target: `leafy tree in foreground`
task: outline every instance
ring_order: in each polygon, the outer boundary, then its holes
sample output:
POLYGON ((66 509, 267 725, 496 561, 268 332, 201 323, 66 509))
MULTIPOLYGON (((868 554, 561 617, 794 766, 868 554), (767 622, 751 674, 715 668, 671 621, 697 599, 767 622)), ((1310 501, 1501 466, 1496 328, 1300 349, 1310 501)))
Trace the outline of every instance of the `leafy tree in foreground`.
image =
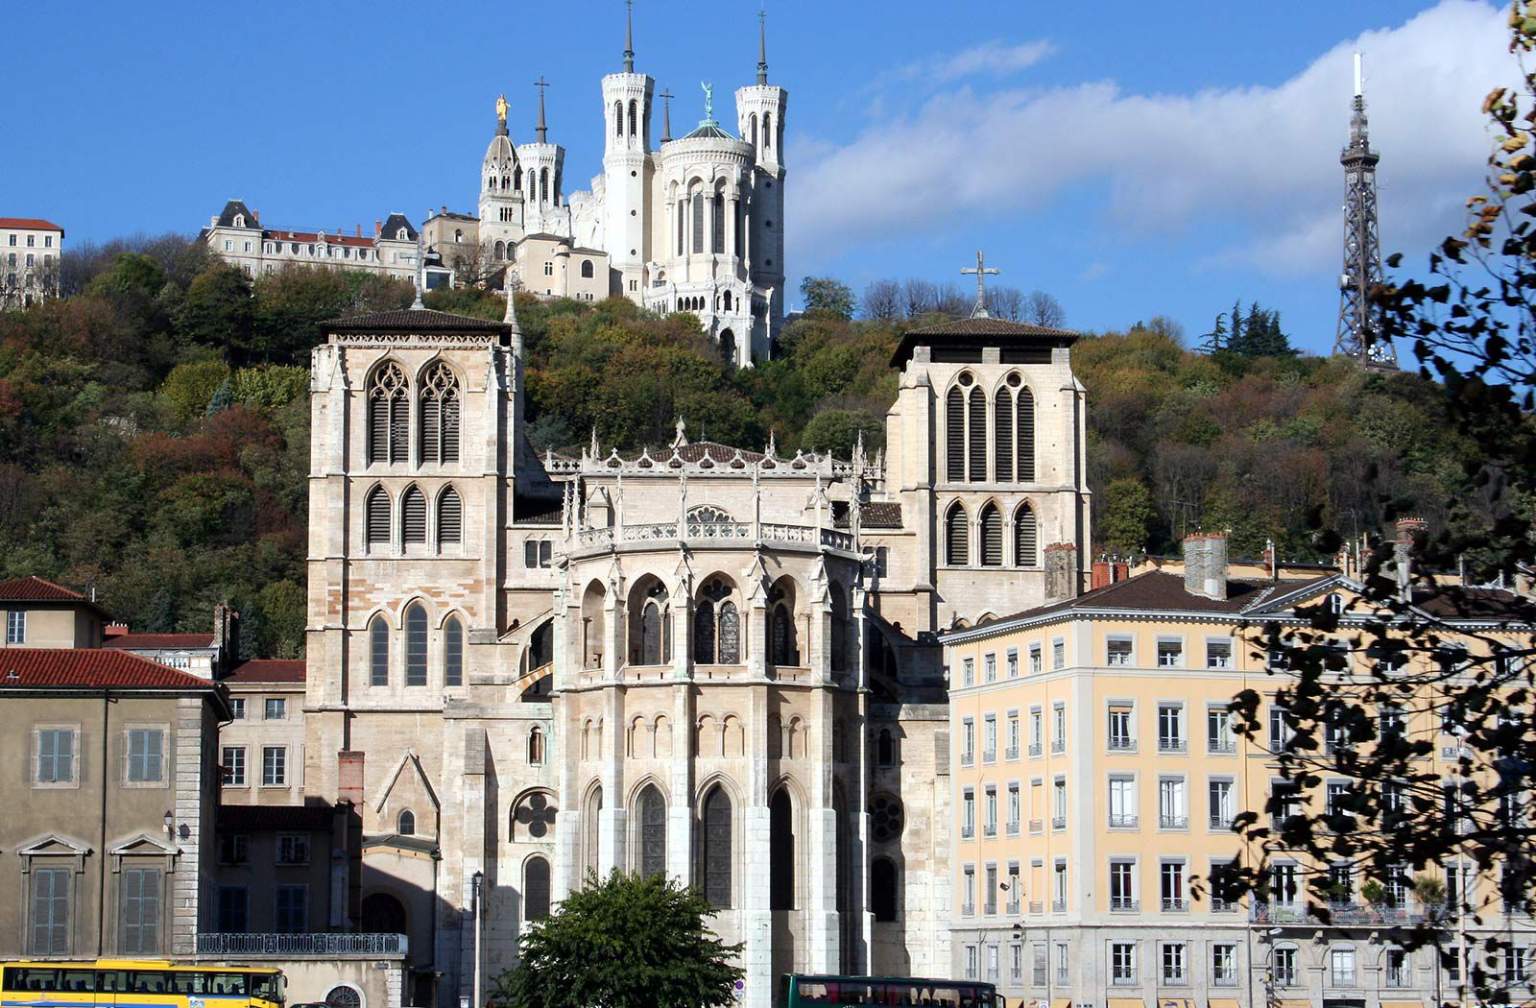
POLYGON ((515 1008, 706 1008, 733 1004, 733 985, 744 973, 732 963, 742 946, 725 946, 706 927, 705 918, 715 912, 698 891, 676 885, 661 875, 643 877, 614 870, 605 880, 589 874, 586 886, 566 898, 556 913, 537 923, 521 938, 519 966, 497 978, 493 1001, 515 1008))
MULTIPOLYGON (((1391 938, 1411 946, 1435 945, 1448 968, 1460 962, 1461 931, 1467 934, 1466 978, 1484 1003, 1521 1000, 1524 968, 1509 953, 1510 922, 1536 912, 1536 637, 1536 605, 1528 594, 1465 588, 1431 572, 1465 565, 1472 576, 1527 576, 1535 555, 1536 429, 1531 418, 1536 380, 1536 317, 1529 292, 1536 288, 1536 138, 1536 71, 1527 71, 1521 87, 1492 91, 1483 107, 1495 136, 1487 192, 1469 199, 1472 221, 1462 238, 1448 238, 1430 259, 1430 281, 1409 281, 1373 291, 1386 335, 1413 344, 1422 375, 1439 377, 1449 421, 1478 447, 1464 456, 1442 530, 1375 551, 1365 568, 1363 597, 1341 615, 1322 604, 1303 609, 1310 626, 1272 633, 1268 644, 1289 671, 1275 692, 1289 740, 1275 756, 1280 773, 1299 802, 1278 789, 1267 806, 1275 822, 1249 815, 1239 828, 1267 854, 1301 853, 1318 866, 1344 861, 1371 884, 1361 892, 1368 899, 1411 884, 1424 916, 1398 915, 1391 938), (1328 812, 1323 790, 1329 778, 1346 784, 1328 812), (1433 764, 1437 748, 1450 748, 1443 772, 1433 764)), ((1536 49, 1536 4, 1516 2, 1511 8, 1511 51, 1527 60, 1536 49)), ((1319 867, 1308 881, 1312 914, 1327 920, 1333 879, 1319 867)), ((1238 698, 1249 736, 1266 741, 1256 689, 1238 698)), ((1244 882, 1263 893, 1263 865, 1248 866, 1244 882)), ((1389 516, 1395 505, 1379 483, 1375 488, 1389 516)))
POLYGON ((852 318, 855 306, 853 291, 845 284, 833 278, 806 277, 802 281, 800 289, 804 303, 804 310, 808 313, 820 312, 845 320, 852 318))

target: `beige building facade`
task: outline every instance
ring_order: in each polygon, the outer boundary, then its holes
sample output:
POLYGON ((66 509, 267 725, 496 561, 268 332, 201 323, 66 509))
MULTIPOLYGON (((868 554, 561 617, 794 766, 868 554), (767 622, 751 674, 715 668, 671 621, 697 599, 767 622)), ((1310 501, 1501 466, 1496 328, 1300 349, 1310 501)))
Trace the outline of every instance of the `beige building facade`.
MULTIPOLYGON (((1211 889, 1212 874, 1239 855, 1253 865, 1262 853, 1232 832, 1234 817, 1248 810, 1262 815, 1279 778, 1273 756, 1290 737, 1271 700, 1285 673, 1272 669, 1262 641, 1267 625, 1304 623, 1295 608, 1325 601, 1348 613, 1360 586, 1337 572, 1260 567, 1240 573, 1228 566, 1223 535, 1196 535, 1186 542, 1186 563, 1129 577, 1104 565, 1099 587, 1076 598, 944 634, 954 766, 951 931, 955 973, 996 982, 1011 1002, 1097 1004, 1118 1008, 1308 1004, 1386 1008, 1436 1004, 1455 995, 1454 979, 1439 967, 1434 947, 1409 951, 1391 942, 1390 928, 1422 922, 1428 912, 1407 875, 1385 882, 1383 899, 1370 902, 1368 880, 1334 867, 1336 892, 1331 925, 1307 915, 1308 881, 1328 867, 1272 856, 1273 888, 1269 900, 1223 899, 1211 889), (1253 739, 1235 733, 1229 703, 1247 688, 1261 692, 1268 734, 1253 739)), ((1454 774, 1455 740, 1428 714, 1405 715, 1404 730, 1435 742, 1425 769, 1448 779, 1454 774)), ((1489 626, 1471 614, 1464 621, 1469 641, 1493 630, 1528 649, 1531 628, 1489 626)), ((1487 925, 1509 931, 1521 946, 1535 940, 1529 919, 1505 913, 1487 925)))
POLYGON ((64 228, 42 218, 0 217, 0 310, 27 307, 60 295, 60 261, 63 249, 64 228))

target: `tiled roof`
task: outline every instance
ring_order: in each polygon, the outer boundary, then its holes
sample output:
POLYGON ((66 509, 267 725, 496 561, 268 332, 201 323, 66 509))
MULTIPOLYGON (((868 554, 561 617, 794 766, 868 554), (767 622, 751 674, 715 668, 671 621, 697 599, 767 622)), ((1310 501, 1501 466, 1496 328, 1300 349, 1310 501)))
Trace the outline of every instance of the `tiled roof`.
POLYGON ((23 230, 53 230, 63 232, 62 227, 45 219, 17 217, 0 217, 0 228, 5 228, 23 230))
MULTIPOLYGON (((306 243, 320 242, 322 232, 304 232, 284 230, 263 230, 263 238, 279 241, 306 243)), ((340 233, 324 232, 324 242, 328 244, 345 245, 357 247, 371 247, 375 245, 375 238, 340 233)))
POLYGON ((87 601, 84 595, 47 580, 34 576, 28 576, 9 580, 0 581, 0 601, 48 601, 71 602, 87 601))
POLYGON ((892 366, 900 368, 911 358, 913 347, 930 345, 954 348, 1004 347, 1013 348, 1021 347, 1045 350, 1055 346, 1067 346, 1076 341, 1080 334, 1073 331, 993 318, 966 318, 947 320, 908 330, 904 333, 892 357, 892 366))
POLYGON ((1414 604, 1429 615, 1443 619, 1497 619, 1527 622, 1536 614, 1536 603, 1513 592, 1504 589, 1451 586, 1442 586, 1432 590, 1417 590, 1414 594, 1414 604))
POLYGON ((222 832, 265 832, 277 830, 316 831, 330 831, 336 811, 329 805, 219 805, 216 814, 217 829, 222 832))
POLYGON ((206 691, 216 689, 208 681, 125 651, 110 649, 65 649, 15 648, 0 650, 0 694, 9 689, 144 689, 178 691, 206 691))
POLYGON ((304 683, 306 678, 306 664, 304 660, 270 659, 250 659, 238 665, 223 678, 223 682, 258 683, 304 683))
POLYGON ((216 645, 212 633, 126 633, 106 636, 104 647, 125 650, 194 649, 210 648, 216 645))
MULTIPOLYGON (((878 501, 865 503, 862 507, 860 513, 861 529, 902 529, 902 511, 900 502, 888 502, 878 501)), ((847 502, 835 501, 833 505, 834 526, 838 528, 848 528, 850 524, 848 506, 847 502)))
POLYGON ((400 332, 404 333, 449 332, 506 333, 510 328, 504 323, 428 309, 404 309, 378 312, 327 321, 325 325, 329 332, 400 332))

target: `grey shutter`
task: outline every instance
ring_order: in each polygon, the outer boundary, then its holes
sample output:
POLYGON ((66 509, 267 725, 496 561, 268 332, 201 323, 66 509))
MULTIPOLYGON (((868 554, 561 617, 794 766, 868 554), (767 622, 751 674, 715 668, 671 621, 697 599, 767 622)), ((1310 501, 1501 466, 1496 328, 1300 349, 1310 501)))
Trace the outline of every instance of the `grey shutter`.
POLYGON ((121 872, 119 905, 120 927, 120 953, 142 955, 156 954, 160 951, 161 873, 155 869, 129 869, 121 872))
POLYGON ((945 403, 947 479, 951 481, 962 481, 964 477, 964 414, 963 395, 959 388, 952 388, 947 395, 945 403))
POLYGON ((969 465, 967 479, 971 482, 983 482, 987 480, 986 463, 987 450, 986 439, 986 398, 979 387, 973 387, 969 395, 968 410, 968 431, 969 435, 968 458, 969 465))
POLYGON ((981 517, 981 542, 980 561, 983 566, 1001 566, 1003 562, 1003 538, 1002 517, 995 505, 989 503, 983 510, 981 517))
POLYGON ((963 507, 956 502, 946 516, 946 562, 951 565, 965 565, 969 563, 968 552, 968 517, 963 507))
POLYGON ((422 463, 434 463, 442 461, 442 403, 435 393, 426 392, 420 402, 421 458, 422 463))
POLYGON ((371 545, 390 543, 390 518, 391 504, 388 496, 382 487, 375 487, 368 495, 365 511, 365 534, 367 543, 371 545))
POLYGON ((459 461, 460 406, 456 390, 449 390, 444 396, 442 403, 442 462, 450 463, 459 461))
POLYGON ((389 406, 387 400, 377 393, 369 396, 368 405, 368 462, 372 463, 388 461, 389 432, 389 406))
POLYGON ((444 684, 448 686, 462 686, 463 652, 463 642, 462 627, 457 617, 450 617, 446 622, 444 628, 444 684))
POLYGON ((692 239, 692 253, 704 253, 704 198, 702 193, 694 193, 691 200, 691 211, 693 216, 692 239))
POLYGON ((1033 482, 1036 477, 1035 448, 1035 415, 1033 395, 1028 388, 1022 388, 1018 396, 1016 409, 1017 417, 1018 459, 1018 481, 1023 482, 1033 482))
POLYGON ((408 544, 426 543, 426 503, 424 494, 417 486, 413 485, 406 490, 402 500, 402 523, 403 541, 408 544))
POLYGON ((717 254, 724 254, 725 206, 723 195, 717 192, 711 199, 712 237, 712 251, 717 254))
POLYGON ((438 544, 456 544, 462 541, 462 509, 460 497, 454 488, 451 486, 444 490, 439 499, 438 508, 437 534, 438 544))
POLYGON ((1038 565, 1037 519, 1028 503, 1021 506, 1015 517, 1015 565, 1021 567, 1038 565))
POLYGON ((999 482, 1012 481, 1014 472, 1013 427, 1013 395, 1006 387, 999 391, 994 407, 994 448, 995 480, 999 482))
POLYGON ((69 953, 69 869, 57 868, 35 869, 31 872, 30 943, 30 955, 61 955, 69 953))
POLYGON ((387 686, 388 682, 389 628, 383 617, 376 617, 370 627, 370 684, 374 686, 387 686))
POLYGON ((408 462, 408 421, 409 407, 405 393, 402 388, 392 394, 389 401, 390 424, 389 435, 389 461, 394 462, 408 462))

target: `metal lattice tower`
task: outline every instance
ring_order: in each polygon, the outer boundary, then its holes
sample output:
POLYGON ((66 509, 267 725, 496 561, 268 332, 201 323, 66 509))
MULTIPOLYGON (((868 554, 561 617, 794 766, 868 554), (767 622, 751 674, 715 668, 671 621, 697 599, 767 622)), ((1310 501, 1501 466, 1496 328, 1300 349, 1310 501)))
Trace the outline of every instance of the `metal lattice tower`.
POLYGON ((1349 141, 1339 159, 1345 170, 1346 187, 1343 271, 1340 279, 1341 303, 1334 353, 1358 359, 1365 367, 1388 370, 1397 369, 1396 351, 1380 325, 1380 312, 1369 300, 1370 289, 1382 282, 1377 203, 1376 169, 1380 154, 1369 146, 1360 54, 1355 53, 1355 93, 1353 98, 1349 141))

